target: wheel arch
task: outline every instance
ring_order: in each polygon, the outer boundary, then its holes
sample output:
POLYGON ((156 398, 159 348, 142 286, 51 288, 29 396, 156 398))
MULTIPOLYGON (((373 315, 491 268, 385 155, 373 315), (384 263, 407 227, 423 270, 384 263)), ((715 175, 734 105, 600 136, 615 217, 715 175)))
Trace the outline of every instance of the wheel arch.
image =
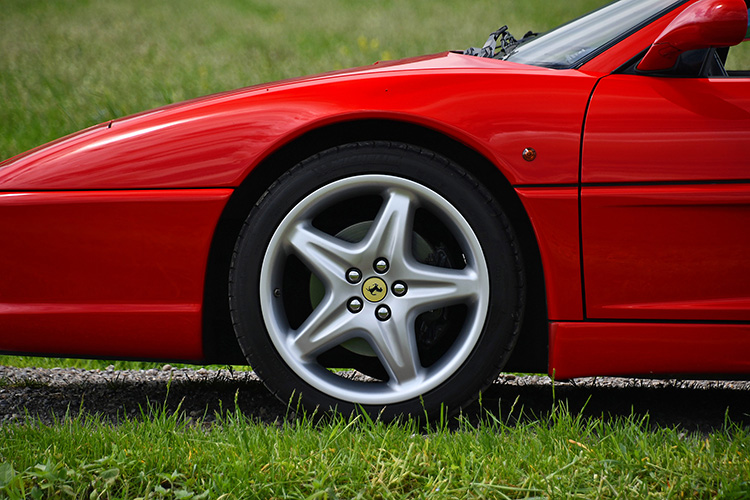
POLYGON ((531 223, 516 193, 498 168, 484 156, 449 136, 422 126, 392 120, 359 120, 333 124, 312 130, 283 145, 258 164, 236 190, 224 210, 216 228, 209 255, 204 292, 203 341, 205 362, 217 363, 244 364, 245 360, 235 339, 226 298, 228 287, 227 271, 237 236, 250 208, 281 173, 297 163, 316 153, 332 147, 356 141, 385 140, 403 142, 434 151, 456 162, 480 180, 500 203, 513 224, 520 242, 527 271, 527 299, 525 319, 518 343, 506 367, 510 371, 546 372, 548 360, 548 331, 545 288, 540 253, 531 223))

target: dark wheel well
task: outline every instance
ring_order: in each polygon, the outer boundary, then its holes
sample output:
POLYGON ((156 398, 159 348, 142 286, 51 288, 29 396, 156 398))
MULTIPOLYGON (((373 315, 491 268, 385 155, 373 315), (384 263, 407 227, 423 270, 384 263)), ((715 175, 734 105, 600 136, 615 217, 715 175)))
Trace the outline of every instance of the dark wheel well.
POLYGON ((204 356, 207 363, 245 364, 246 361, 235 339, 229 312, 227 274, 235 241, 252 205, 262 196, 268 186, 283 172, 304 159, 327 148, 351 142, 366 140, 389 140, 407 143, 434 151, 456 162, 477 177, 502 204, 516 231, 527 267, 526 272, 528 293, 525 317, 519 340, 505 369, 509 371, 534 372, 546 372, 548 356, 548 326, 543 274, 540 255, 531 224, 521 203, 511 186, 492 163, 472 149, 440 133, 413 124, 376 120, 341 123, 315 130, 301 136, 280 148, 258 165, 233 195, 222 214, 215 233, 209 255, 204 296, 204 356))

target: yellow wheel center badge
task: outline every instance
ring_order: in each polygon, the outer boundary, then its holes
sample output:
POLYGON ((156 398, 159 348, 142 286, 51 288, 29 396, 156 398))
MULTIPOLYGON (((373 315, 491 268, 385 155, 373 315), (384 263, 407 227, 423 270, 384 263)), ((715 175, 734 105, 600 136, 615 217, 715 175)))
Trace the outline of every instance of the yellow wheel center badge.
POLYGON ((371 277, 364 281, 362 288, 362 292, 364 297, 371 302, 379 302, 387 295, 387 285, 381 278, 375 277, 371 277))

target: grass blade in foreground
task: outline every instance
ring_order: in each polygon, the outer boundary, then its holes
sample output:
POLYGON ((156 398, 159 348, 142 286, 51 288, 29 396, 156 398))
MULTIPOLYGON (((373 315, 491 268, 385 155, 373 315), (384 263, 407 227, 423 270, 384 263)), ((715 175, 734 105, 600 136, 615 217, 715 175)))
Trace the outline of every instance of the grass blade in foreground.
POLYGON ((209 426, 154 407, 143 421, 129 420, 115 428, 95 418, 66 420, 54 426, 34 425, 0 427, 0 495, 12 498, 98 497, 103 498, 231 498, 530 498, 571 498, 700 497, 746 498, 750 493, 750 437, 746 429, 730 425, 708 437, 672 429, 651 429, 647 418, 628 418, 612 421, 576 416, 558 407, 548 417, 511 427, 492 417, 474 427, 463 421, 454 432, 439 426, 421 434, 413 422, 387 425, 358 417, 335 417, 316 423, 312 418, 302 417, 271 426, 256 424, 233 412, 209 426))

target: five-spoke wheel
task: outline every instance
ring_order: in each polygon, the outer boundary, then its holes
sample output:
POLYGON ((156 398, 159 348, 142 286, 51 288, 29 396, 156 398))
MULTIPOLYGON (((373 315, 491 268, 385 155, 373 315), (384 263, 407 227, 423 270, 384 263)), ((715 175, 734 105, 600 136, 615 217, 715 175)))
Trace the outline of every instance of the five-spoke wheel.
POLYGON ((230 301, 238 339, 253 368, 283 399, 298 393, 306 405, 347 410, 359 405, 374 412, 388 406, 391 415, 435 410, 441 403, 454 409, 474 397, 498 372, 515 340, 523 307, 522 268, 512 232, 497 203, 473 179, 447 160, 401 144, 376 143, 352 145, 324 152, 288 171, 251 213, 236 246, 231 275, 230 301))

